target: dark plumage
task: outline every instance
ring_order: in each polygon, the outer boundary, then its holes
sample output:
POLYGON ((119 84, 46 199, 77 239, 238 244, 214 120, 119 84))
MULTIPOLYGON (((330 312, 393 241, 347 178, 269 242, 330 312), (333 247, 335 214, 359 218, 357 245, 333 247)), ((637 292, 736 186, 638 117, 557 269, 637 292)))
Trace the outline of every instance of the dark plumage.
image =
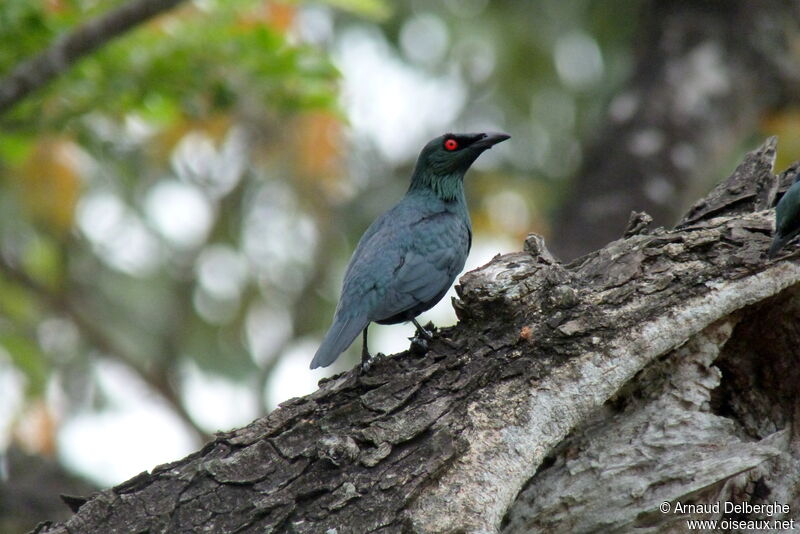
POLYGON ((773 258, 780 249, 800 232, 800 173, 792 185, 781 198, 776 208, 776 228, 774 238, 768 252, 768 257, 773 258))
POLYGON ((364 339, 362 362, 368 361, 367 330, 369 323, 394 324, 411 320, 421 330, 414 317, 435 305, 445 294, 464 265, 471 245, 471 224, 463 190, 463 175, 481 153, 492 146, 509 138, 506 134, 447 134, 431 140, 421 151, 407 193, 400 202, 372 223, 360 240, 346 270, 342 292, 332 324, 311 363, 310 368, 329 366, 363 332, 364 339))

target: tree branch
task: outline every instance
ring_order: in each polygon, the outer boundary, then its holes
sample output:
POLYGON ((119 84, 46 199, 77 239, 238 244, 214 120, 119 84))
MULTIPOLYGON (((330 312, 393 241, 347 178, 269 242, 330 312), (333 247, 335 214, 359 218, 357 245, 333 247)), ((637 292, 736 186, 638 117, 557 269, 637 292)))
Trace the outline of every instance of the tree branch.
POLYGON ((97 321, 87 317, 77 304, 68 296, 56 293, 34 280, 24 272, 0 260, 0 272, 4 274, 11 280, 33 292, 47 302, 55 310, 59 311, 69 317, 92 345, 96 347, 101 354, 115 358, 130 368, 142 380, 153 387, 167 403, 189 427, 201 441, 207 440, 209 436, 207 432, 197 425, 188 412, 174 387, 163 373, 149 371, 140 363, 141 359, 129 354, 124 350, 101 328, 97 326, 97 321))
POLYGON ((800 377, 792 350, 799 311, 786 309, 800 282, 800 250, 789 248, 778 262, 764 258, 772 232, 771 189, 777 179, 784 189, 795 171, 773 176, 774 141, 746 158, 746 162, 675 230, 638 231, 568 265, 557 264, 536 239, 529 239, 523 251, 504 255, 460 278, 457 326, 440 331, 425 356, 405 353, 377 360, 367 372, 355 369, 324 381, 313 395, 291 400, 247 427, 219 435, 199 452, 92 497, 66 524, 41 527, 47 533, 128 531, 189 532, 199 524, 209 531, 314 533, 331 531, 397 533, 605 531, 607 526, 642 527, 643 517, 677 525, 684 517, 658 513, 660 502, 696 498, 699 490, 757 500, 771 494, 742 484, 758 480, 785 503, 797 498, 800 481, 797 420, 800 377), (573 505, 582 485, 594 485, 594 500, 573 505), (601 489, 607 481, 620 490, 613 501, 601 489), (542 512, 565 511, 554 526, 542 512), (754 348, 771 350, 767 359, 753 353, 754 348), (676 462, 658 462, 668 452, 676 462), (594 470, 579 474, 574 465, 594 470))
POLYGON ((80 26, 71 33, 58 39, 46 50, 39 55, 20 64, 8 75, 0 80, 0 114, 7 111, 23 98, 65 72, 79 59, 99 48, 106 43, 139 24, 180 4, 183 0, 139 0, 130 2, 80 26))

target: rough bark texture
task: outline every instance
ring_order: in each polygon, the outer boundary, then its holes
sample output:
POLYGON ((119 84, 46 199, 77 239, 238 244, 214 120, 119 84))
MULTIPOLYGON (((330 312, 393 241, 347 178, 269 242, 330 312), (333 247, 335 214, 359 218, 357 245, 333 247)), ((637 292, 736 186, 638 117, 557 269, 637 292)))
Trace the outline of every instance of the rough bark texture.
POLYGON ((630 210, 642 210, 650 214, 658 225, 673 225, 687 204, 708 187, 708 177, 728 162, 751 133, 756 131, 763 116, 770 111, 798 101, 798 69, 792 43, 800 25, 800 9, 797 2, 785 0, 750 1, 680 0, 654 0, 644 3, 637 62, 629 82, 610 103, 602 132, 587 148, 582 167, 576 175, 572 190, 553 224, 552 249, 562 259, 569 260, 605 245, 620 235, 630 210))
POLYGON ((44 518, 67 520, 72 514, 59 495, 86 495, 99 488, 67 472, 55 459, 39 455, 30 455, 12 444, 0 457, 0 532, 4 534, 15 534, 28 532, 44 518))
POLYGON ((775 146, 771 139, 689 214, 679 229, 646 231, 646 216, 634 217, 627 236, 566 266, 555 262, 537 236, 530 236, 521 252, 501 256, 459 280, 458 325, 438 333, 427 355, 401 354, 379 360, 364 374, 354 370, 322 382, 315 394, 292 400, 245 428, 222 434, 197 453, 91 497, 65 524, 41 526, 45 533, 173 532, 424 533, 501 532, 684 531, 685 516, 657 511, 661 502, 774 501, 791 505, 792 518, 800 508, 800 451, 797 428, 800 373, 797 364, 800 268, 793 247, 775 262, 764 259, 772 231, 774 196, 794 177, 795 167, 777 178, 771 172, 775 146))

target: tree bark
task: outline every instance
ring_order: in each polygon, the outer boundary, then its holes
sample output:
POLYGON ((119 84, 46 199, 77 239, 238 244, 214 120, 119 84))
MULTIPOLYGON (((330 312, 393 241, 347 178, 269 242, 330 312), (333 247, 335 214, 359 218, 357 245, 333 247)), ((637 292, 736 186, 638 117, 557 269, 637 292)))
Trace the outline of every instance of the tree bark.
POLYGON ((657 225, 673 225, 690 201, 708 187, 708 179, 732 158, 745 140, 752 136, 767 112, 798 101, 799 70, 794 59, 793 40, 800 26, 800 11, 796 2, 776 0, 762 2, 697 0, 652 0, 645 3, 636 64, 628 83, 610 103, 600 135, 589 144, 581 167, 553 225, 553 252, 566 261, 600 248, 620 235, 631 210, 644 210, 653 217, 657 225))
POLYGON ((685 532, 686 514, 658 512, 662 502, 777 502, 790 505, 789 519, 800 511, 800 401, 800 372, 797 365, 800 271, 797 249, 790 246, 776 262, 764 258, 772 233, 774 197, 794 178, 797 167, 773 176, 774 139, 747 156, 736 172, 689 212, 677 229, 648 231, 639 216, 624 237, 568 265, 555 262, 538 236, 529 236, 523 251, 501 256, 459 280, 458 325, 438 332, 427 355, 401 354, 377 360, 366 373, 355 369, 322 382, 314 394, 284 402, 276 411, 244 428, 220 434, 197 453, 92 496, 68 522, 40 525, 39 533, 177 532, 420 533, 501 532, 685 532))
POLYGON ((13 444, 0 455, 0 532, 7 534, 27 532, 44 517, 67 520, 72 514, 59 495, 85 495, 99 488, 71 474, 53 458, 38 454, 28 454, 13 444))

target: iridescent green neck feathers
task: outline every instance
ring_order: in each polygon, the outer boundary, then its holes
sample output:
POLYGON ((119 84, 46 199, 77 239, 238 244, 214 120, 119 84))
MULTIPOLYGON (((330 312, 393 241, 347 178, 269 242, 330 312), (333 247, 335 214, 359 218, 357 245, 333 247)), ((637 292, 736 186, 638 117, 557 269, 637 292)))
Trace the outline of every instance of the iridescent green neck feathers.
POLYGON ((464 172, 456 172, 442 175, 433 173, 426 169, 422 170, 416 169, 412 177, 409 192, 417 190, 431 190, 436 196, 445 201, 450 201, 464 197, 463 184, 464 172))

